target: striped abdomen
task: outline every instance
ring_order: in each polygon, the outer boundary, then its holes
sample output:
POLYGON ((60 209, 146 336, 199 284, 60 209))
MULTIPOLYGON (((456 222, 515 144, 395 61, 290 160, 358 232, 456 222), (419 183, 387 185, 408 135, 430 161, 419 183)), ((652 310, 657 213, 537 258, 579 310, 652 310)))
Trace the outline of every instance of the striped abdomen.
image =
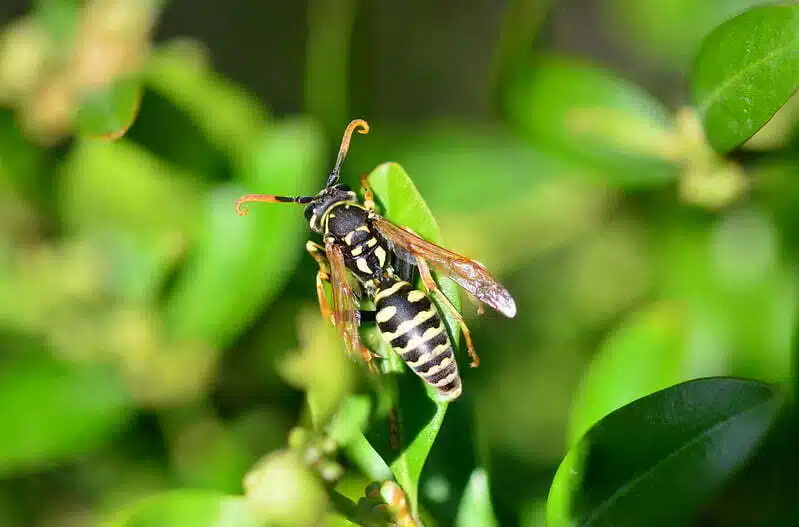
POLYGON ((413 287, 410 283, 397 279, 381 283, 374 296, 377 326, 381 334, 412 370, 427 383, 436 388, 443 399, 450 400, 457 398, 461 392, 461 382, 451 343, 446 328, 435 306, 425 293, 413 287))

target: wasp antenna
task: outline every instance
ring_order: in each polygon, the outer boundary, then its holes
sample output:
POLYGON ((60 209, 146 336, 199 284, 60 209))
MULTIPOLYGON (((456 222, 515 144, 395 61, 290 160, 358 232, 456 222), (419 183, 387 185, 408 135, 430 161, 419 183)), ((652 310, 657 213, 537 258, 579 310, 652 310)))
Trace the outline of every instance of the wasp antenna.
POLYGON ((367 122, 362 119, 356 119, 351 121, 345 130, 342 139, 335 166, 331 173, 326 186, 330 187, 338 181, 341 167, 348 151, 352 135, 356 130, 362 134, 368 133, 370 128, 367 122))
POLYGON ((239 198, 236 202, 236 210, 239 215, 243 216, 247 214, 249 210, 244 204, 254 202, 279 203, 289 203, 306 204, 311 202, 314 198, 310 196, 290 197, 256 194, 250 194, 239 198))

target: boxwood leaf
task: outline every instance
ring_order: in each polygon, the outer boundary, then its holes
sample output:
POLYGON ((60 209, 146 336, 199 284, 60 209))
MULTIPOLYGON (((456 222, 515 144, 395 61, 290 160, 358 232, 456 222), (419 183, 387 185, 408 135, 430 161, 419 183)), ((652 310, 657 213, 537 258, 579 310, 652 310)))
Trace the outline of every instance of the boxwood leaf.
POLYGON ((256 527, 262 525, 250 510, 244 497, 228 495, 212 491, 187 489, 181 489, 153 495, 140 500, 119 511, 112 520, 105 524, 109 527, 154 527, 158 526, 181 527, 256 527))
POLYGON ((109 139, 116 139, 124 135, 133 123, 138 112, 142 94, 142 89, 139 79, 132 77, 123 77, 103 85, 83 90, 79 95, 79 105, 76 120, 77 127, 80 133, 90 137, 109 139))
POLYGON ((632 401, 686 379, 689 369, 687 365, 686 330, 681 311, 666 304, 649 308, 632 316, 605 341, 589 365, 581 382, 571 411, 569 437, 570 445, 576 443, 585 432, 604 416, 632 401), (634 370, 637 375, 629 375, 634 370))
POLYGON ((705 38, 693 65, 692 80, 693 99, 703 122, 706 134, 711 145, 720 152, 726 152, 738 146, 757 132, 796 91, 799 84, 799 4, 762 6, 750 9, 720 25, 705 38))
MULTIPOLYGON (((404 367, 405 373, 398 377, 398 401, 396 405, 400 446, 398 451, 390 447, 381 449, 399 483, 405 491, 414 511, 418 511, 418 485, 422 470, 446 414, 447 404, 432 399, 430 390, 427 397, 422 388, 422 381, 404 367)), ((441 235, 435 218, 408 175, 401 166, 395 163, 384 163, 375 168, 368 177, 381 213, 388 219, 398 225, 409 227, 422 237, 435 243, 441 243, 441 235)), ((456 308, 460 309, 458 285, 443 277, 437 277, 438 285, 456 308)), ((457 348, 460 330, 454 318, 445 309, 440 311, 457 348)), ((381 350, 402 370, 401 360, 383 341, 381 350)), ((388 424, 382 421, 379 426, 388 424)))
POLYGON ((219 187, 208 197, 206 215, 197 248, 179 277, 165 307, 165 321, 172 336, 179 339, 199 339, 218 347, 226 346, 280 290, 299 260, 307 233, 301 208, 293 205, 266 205, 253 208, 247 217, 236 215, 234 204, 241 195, 251 192, 258 192, 293 195, 313 192, 321 170, 321 136, 317 127, 301 122, 285 124, 266 133, 250 156, 249 169, 237 176, 246 186, 228 185, 219 187))
POLYGON ((478 468, 472 473, 462 499, 456 520, 456 527, 497 527, 499 524, 494 514, 491 499, 488 475, 483 468, 478 468))
POLYGON ((770 385, 751 380, 719 377, 690 381, 659 391, 618 409, 601 420, 573 447, 560 465, 550 490, 547 509, 548 526, 646 525, 655 527, 686 524, 703 504, 707 503, 730 477, 749 459, 779 416, 784 402, 783 394, 770 385))
POLYGON ((108 370, 91 365, 78 365, 60 361, 45 355, 30 355, 9 360, 0 376, 0 414, 3 418, 0 440, 0 475, 14 474, 18 471, 43 468, 59 462, 73 459, 93 451, 114 437, 131 415, 133 404, 120 379, 108 370))
POLYGON ((526 139, 536 146, 602 170, 604 176, 619 184, 652 186, 670 181, 677 175, 677 169, 662 160, 664 146, 671 126, 668 111, 660 102, 640 88, 600 68, 572 59, 556 56, 542 56, 510 84, 508 96, 508 117, 526 139))

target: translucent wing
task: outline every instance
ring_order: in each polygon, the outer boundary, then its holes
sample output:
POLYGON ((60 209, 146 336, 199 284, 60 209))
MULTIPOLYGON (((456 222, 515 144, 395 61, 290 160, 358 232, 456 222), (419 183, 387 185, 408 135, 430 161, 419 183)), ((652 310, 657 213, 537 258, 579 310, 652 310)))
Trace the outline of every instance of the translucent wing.
POLYGON ((415 257, 427 262, 430 266, 443 273, 457 283, 477 299, 510 318, 516 315, 516 304, 510 294, 482 265, 475 261, 443 248, 420 237, 403 227, 397 226, 379 215, 375 215, 374 224, 392 245, 397 255, 413 263, 415 257))
POLYGON ((343 338, 348 352, 354 356, 362 352, 359 333, 359 313, 357 305, 357 297, 354 289, 348 278, 348 272, 341 249, 331 241, 326 241, 325 246, 327 256, 330 266, 330 272, 333 306, 333 321, 343 338))

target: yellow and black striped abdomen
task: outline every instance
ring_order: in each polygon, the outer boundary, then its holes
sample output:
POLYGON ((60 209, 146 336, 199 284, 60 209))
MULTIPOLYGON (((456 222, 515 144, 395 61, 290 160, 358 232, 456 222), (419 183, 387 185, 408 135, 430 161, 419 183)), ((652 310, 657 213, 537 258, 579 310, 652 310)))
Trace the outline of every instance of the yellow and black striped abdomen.
POLYGON ((418 376, 437 390, 443 399, 450 400, 457 398, 461 392, 461 381, 449 336, 436 307, 425 293, 413 287, 410 283, 398 279, 381 283, 374 296, 377 326, 383 337, 418 376))

